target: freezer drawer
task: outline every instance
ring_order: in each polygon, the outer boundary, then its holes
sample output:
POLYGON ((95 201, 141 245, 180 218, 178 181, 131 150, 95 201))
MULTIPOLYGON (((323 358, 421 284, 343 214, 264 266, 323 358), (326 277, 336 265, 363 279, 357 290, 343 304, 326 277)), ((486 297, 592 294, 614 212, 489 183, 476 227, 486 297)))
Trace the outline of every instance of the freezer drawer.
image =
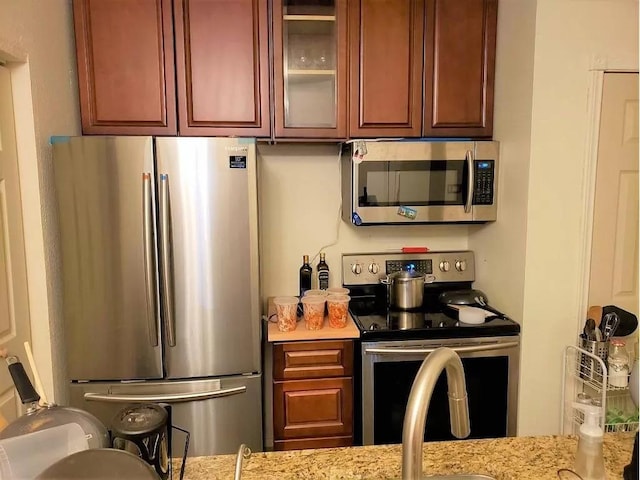
MULTIPOLYGON (((188 456, 197 456, 235 453, 241 444, 245 443, 254 451, 262 451, 261 384, 261 374, 213 379, 188 381, 151 381, 135 383, 107 383, 99 382, 70 384, 70 405, 86 410, 97 416, 109 428, 116 413, 126 405, 134 403, 169 403, 172 407, 172 424, 191 432, 188 456)), ((184 448, 184 435, 174 429, 172 437, 172 456, 181 458, 184 448)))

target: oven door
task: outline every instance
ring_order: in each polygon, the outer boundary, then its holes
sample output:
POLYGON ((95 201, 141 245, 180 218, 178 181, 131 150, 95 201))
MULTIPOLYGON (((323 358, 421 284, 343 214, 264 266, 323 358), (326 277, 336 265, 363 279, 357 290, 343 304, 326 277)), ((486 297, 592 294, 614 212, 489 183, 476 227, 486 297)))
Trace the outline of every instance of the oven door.
MULTIPOLYGON (((362 344, 361 415, 362 441, 363 445, 401 443, 404 415, 410 391, 415 377, 424 359, 438 347, 448 347, 457 352, 463 362, 468 395, 471 432, 469 438, 494 438, 516 435, 518 381, 519 371, 519 336, 500 337, 412 341, 372 342, 362 344)), ((450 431, 446 376, 443 372, 438 380, 428 410, 424 439, 428 441, 454 439, 450 431)))

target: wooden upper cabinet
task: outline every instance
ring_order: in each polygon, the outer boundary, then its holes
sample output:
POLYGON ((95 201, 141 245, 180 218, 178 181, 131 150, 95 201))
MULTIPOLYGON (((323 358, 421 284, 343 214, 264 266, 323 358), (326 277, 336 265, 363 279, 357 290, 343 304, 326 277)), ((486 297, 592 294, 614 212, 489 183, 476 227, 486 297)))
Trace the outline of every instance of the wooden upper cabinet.
POLYGON ((184 135, 229 135, 270 137, 269 102, 268 33, 268 19, 267 2, 263 0, 174 0, 179 123, 179 134, 184 135))
POLYGON ((347 0, 273 0, 274 85, 275 101, 275 138, 309 138, 346 139, 347 133, 347 0))
POLYGON ((171 0, 74 0, 74 17, 82 127, 83 134, 156 134, 171 135, 177 133, 176 125, 174 53, 171 0))
POLYGON ((420 137, 422 128, 423 49, 424 27, 424 0, 351 0, 349 10, 350 92, 349 135, 354 138, 365 137, 390 136, 400 137, 407 136, 420 137))
POLYGON ((497 0, 427 0, 426 16, 425 66, 424 87, 425 95, 424 136, 444 136, 491 137, 493 129, 494 76, 497 18, 497 0))

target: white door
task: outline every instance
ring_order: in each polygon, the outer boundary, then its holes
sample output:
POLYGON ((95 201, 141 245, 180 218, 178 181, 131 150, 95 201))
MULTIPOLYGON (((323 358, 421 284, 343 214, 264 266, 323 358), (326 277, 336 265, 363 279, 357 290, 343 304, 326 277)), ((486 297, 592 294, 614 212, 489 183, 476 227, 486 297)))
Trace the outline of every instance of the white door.
POLYGON ((638 213, 638 149, 639 145, 638 102, 638 73, 605 73, 604 78, 598 149, 589 295, 589 305, 616 305, 638 316, 638 232, 639 226, 638 213))
MULTIPOLYGON (((6 349, 8 353, 16 355, 26 364, 27 360, 23 345, 25 341, 30 341, 30 325, 22 214, 19 183, 19 177, 10 71, 0 65, 0 348, 6 349)), ((4 361, 0 359, 0 413, 8 422, 20 415, 19 405, 10 375, 4 361)), ((27 372, 31 370, 25 365, 27 372)))

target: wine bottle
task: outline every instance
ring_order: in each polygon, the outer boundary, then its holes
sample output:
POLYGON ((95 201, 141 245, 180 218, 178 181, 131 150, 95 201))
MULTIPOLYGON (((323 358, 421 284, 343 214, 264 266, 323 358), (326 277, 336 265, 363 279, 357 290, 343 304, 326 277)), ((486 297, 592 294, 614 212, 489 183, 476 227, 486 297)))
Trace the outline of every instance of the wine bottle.
POLYGON ((329 267, 326 262, 324 253, 320 253, 320 260, 317 266, 317 272, 318 288, 322 290, 326 290, 329 286, 329 267))
POLYGON ((312 268, 309 263, 309 255, 303 255, 303 264, 299 271, 299 294, 301 298, 306 291, 311 289, 312 277, 312 268))

